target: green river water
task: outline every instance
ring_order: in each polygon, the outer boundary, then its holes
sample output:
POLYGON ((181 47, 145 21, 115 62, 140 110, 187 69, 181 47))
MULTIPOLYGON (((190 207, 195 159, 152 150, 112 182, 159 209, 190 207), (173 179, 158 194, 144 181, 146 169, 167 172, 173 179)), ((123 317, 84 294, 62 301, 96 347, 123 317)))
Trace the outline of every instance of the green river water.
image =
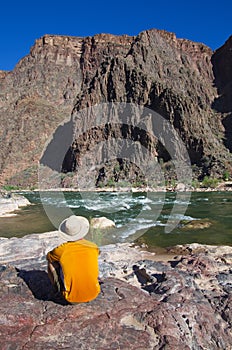
POLYGON ((95 217, 104 216, 114 221, 116 225, 115 229, 104 232, 98 231, 94 233, 90 233, 89 239, 93 239, 97 244, 102 245, 119 242, 133 241, 138 238, 141 243, 145 243, 150 247, 166 247, 176 245, 196 242, 205 244, 222 245, 232 245, 232 192, 192 192, 188 203, 184 197, 183 201, 175 202, 176 200, 176 193, 145 193, 141 192, 137 193, 125 192, 106 192, 94 193, 64 192, 64 200, 60 200, 54 193, 49 193, 43 194, 43 204, 41 203, 40 194, 37 192, 24 192, 22 193, 33 204, 18 211, 16 216, 0 218, 0 236, 5 237, 21 237, 28 234, 46 232, 56 229, 47 216, 44 207, 51 209, 59 216, 62 209, 67 208, 77 215, 83 215, 89 219, 95 217), (189 228, 184 227, 183 222, 191 221, 195 222, 200 220, 205 220, 210 223, 209 227, 203 229, 189 228), (178 225, 170 232, 166 232, 167 221, 172 219, 172 208, 176 203, 177 209, 177 213, 175 213, 173 219, 178 219, 178 225), (178 204, 180 206, 180 213, 178 213, 178 204), (181 210, 184 205, 186 211, 181 210))

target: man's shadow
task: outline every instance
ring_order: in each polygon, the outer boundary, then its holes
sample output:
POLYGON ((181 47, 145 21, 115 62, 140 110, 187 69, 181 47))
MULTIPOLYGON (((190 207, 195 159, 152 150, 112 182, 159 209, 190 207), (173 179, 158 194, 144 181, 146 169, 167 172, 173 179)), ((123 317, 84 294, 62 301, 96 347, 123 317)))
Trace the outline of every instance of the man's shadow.
POLYGON ((32 270, 28 271, 24 270, 18 270, 18 276, 23 279, 26 284, 33 294, 34 297, 39 300, 46 301, 52 301, 55 303, 62 305, 68 305, 68 303, 62 297, 59 293, 56 293, 50 281, 47 273, 43 270, 32 270))

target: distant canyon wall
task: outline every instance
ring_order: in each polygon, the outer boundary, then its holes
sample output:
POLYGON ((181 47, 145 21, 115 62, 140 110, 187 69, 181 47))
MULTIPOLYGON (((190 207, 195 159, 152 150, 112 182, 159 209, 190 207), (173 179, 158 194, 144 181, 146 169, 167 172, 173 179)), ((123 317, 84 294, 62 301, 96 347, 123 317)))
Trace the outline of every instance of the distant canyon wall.
POLYGON ((232 131, 232 58, 232 37, 220 48, 214 52, 204 45, 184 39, 177 39, 173 33, 157 30, 147 30, 134 37, 101 34, 86 38, 50 35, 46 35, 36 41, 29 54, 21 60, 11 72, 0 72, 0 118, 1 122, 0 139, 0 160, 1 184, 7 183, 24 186, 32 185, 37 186, 37 168, 47 144, 52 147, 52 135, 54 131, 64 137, 59 146, 65 145, 64 149, 57 148, 55 152, 62 161, 56 171, 71 172, 84 175, 88 171, 88 167, 83 165, 82 159, 89 153, 93 163, 101 159, 108 141, 115 153, 115 159, 95 172, 95 182, 102 180, 107 181, 107 178, 120 175, 121 179, 134 179, 134 173, 138 172, 138 178, 141 178, 142 163, 135 164, 133 160, 128 164, 118 157, 120 153, 119 147, 124 148, 118 140, 124 140, 127 148, 130 143, 136 143, 137 159, 144 159, 142 153, 144 149, 154 156, 155 161, 170 162, 172 157, 161 141, 154 136, 156 123, 154 114, 150 123, 143 122, 147 119, 144 111, 150 110, 156 112, 174 128, 185 145, 194 171, 194 176, 201 178, 206 174, 219 177, 226 171, 231 172, 232 131), (109 117, 101 115, 101 123, 96 125, 90 109, 94 106, 100 106, 108 103, 133 105, 141 107, 141 114, 134 117, 130 112, 125 122, 112 110, 109 117), (59 124, 71 122, 73 131, 66 134, 59 124), (103 141, 105 147, 99 147, 103 141), (115 169, 120 169, 116 175, 115 169))

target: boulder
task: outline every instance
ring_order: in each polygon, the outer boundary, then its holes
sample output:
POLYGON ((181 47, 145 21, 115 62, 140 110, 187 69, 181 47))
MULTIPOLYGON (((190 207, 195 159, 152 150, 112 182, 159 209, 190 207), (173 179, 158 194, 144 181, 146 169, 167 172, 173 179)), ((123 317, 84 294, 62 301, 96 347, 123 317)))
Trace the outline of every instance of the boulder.
POLYGON ((29 271, 19 270, 9 266, 2 270, 0 291, 1 299, 0 311, 1 315, 0 344, 0 349, 62 349, 66 348, 71 349, 134 349, 134 344, 139 343, 141 349, 152 348, 154 342, 152 332, 140 320, 140 314, 152 310, 157 303, 155 299, 150 298, 149 295, 122 281, 111 278, 105 279, 101 286, 101 294, 92 302, 75 305, 68 305, 52 293, 47 274, 42 270, 29 271))
POLYGON ((213 222, 208 220, 209 219, 204 219, 200 220, 182 220, 181 223, 181 229, 186 230, 200 230, 208 228, 211 226, 212 226, 213 222))
POLYGON ((20 195, 10 194, 6 195, 1 195, 0 198, 0 216, 4 216, 17 210, 21 207, 25 206, 30 205, 30 203, 27 198, 24 197, 20 195))
POLYGON ((185 186, 187 185, 183 183, 178 183, 175 187, 175 191, 179 192, 183 192, 187 190, 189 190, 189 186, 185 186))
POLYGON ((97 228, 103 229, 107 229, 113 227, 115 227, 115 223, 111 220, 105 217, 101 217, 97 218, 92 218, 90 222, 91 227, 95 229, 99 229, 97 228))

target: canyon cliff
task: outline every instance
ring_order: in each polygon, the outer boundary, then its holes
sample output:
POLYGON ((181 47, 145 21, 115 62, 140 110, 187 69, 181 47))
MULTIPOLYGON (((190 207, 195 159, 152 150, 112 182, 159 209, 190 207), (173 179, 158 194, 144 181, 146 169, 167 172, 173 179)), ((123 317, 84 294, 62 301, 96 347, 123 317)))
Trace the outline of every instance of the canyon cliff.
MULTIPOLYGON (((176 130, 188 153, 194 177, 200 179, 207 175, 220 178, 226 171, 231 173, 232 129, 232 106, 231 102, 232 66, 231 54, 232 50, 232 37, 220 48, 214 52, 205 45, 184 39, 177 39, 175 34, 159 30, 147 30, 136 36, 101 34, 85 38, 65 36, 47 35, 37 40, 27 56, 20 60, 12 72, 0 72, 0 118, 1 122, 0 141, 0 161, 1 183, 23 186, 37 186, 38 162, 58 172, 71 175, 69 179, 62 177, 63 184, 74 185, 88 172, 87 162, 92 160, 101 165, 95 168, 94 185, 105 184, 110 181, 143 181, 143 150, 147 151, 163 169, 169 169, 169 176, 175 177, 175 170, 171 164, 173 158, 161 137, 157 136, 155 117, 152 113, 151 120, 147 122, 148 111, 153 111, 159 115, 176 130), (133 142, 136 146, 136 161, 132 158, 128 160, 122 152, 123 147, 129 148, 133 142), (126 115, 120 115, 121 105, 131 109, 126 115), (95 106, 101 106, 101 123, 96 122, 98 112, 95 106), (59 161, 54 165, 51 156, 59 152, 59 161), (140 113, 132 111, 134 105, 138 106, 140 113), (112 147, 107 155, 103 157, 108 147, 112 147), (89 160, 82 160, 90 153, 89 160)), ((181 151, 176 149, 172 153, 179 158, 181 151)))

